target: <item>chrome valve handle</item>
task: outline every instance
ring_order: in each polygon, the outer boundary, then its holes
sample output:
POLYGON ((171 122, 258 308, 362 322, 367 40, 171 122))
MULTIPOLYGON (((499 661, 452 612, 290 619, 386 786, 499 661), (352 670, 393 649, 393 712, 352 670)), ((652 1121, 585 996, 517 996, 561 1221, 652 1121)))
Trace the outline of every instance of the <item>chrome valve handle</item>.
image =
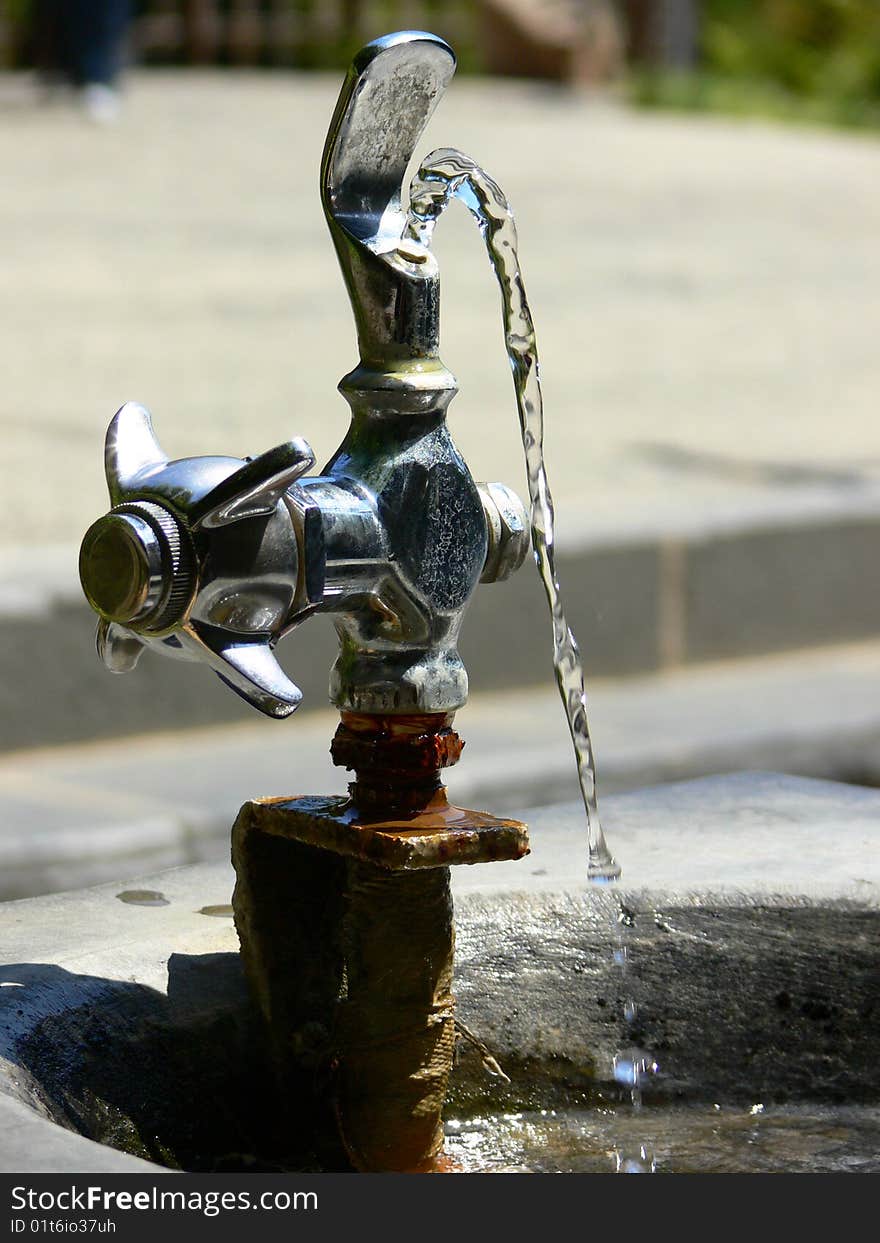
POLYGON ((117 673, 132 669, 146 646, 180 658, 205 661, 240 695, 269 715, 283 717, 296 710, 302 694, 279 667, 272 651, 292 610, 299 583, 297 541, 286 491, 315 461, 307 442, 297 438, 250 461, 223 457, 201 457, 170 462, 155 439, 148 411, 129 402, 113 418, 105 442, 105 470, 113 509, 88 529, 80 551, 80 577, 87 599, 99 616, 97 647, 107 667, 117 673))

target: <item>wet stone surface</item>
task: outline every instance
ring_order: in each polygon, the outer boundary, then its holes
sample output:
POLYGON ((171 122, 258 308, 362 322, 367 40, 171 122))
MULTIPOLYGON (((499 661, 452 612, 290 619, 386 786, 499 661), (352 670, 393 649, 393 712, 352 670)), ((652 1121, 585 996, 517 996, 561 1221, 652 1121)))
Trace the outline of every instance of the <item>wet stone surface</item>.
MULTIPOLYGON (((635 912, 625 983, 613 961, 608 929, 613 926, 615 901, 611 895, 511 897, 504 902, 472 899, 459 926, 459 1013, 489 1046, 513 1081, 491 1091, 495 1099, 507 1095, 509 1107, 524 1108, 571 1103, 578 1087, 608 1089, 616 1100, 620 1090, 609 1083, 614 1057, 624 1042, 650 1049, 661 1067, 644 1096, 650 1100, 872 1101, 880 1097, 880 1070, 869 1051, 880 1008, 879 912, 841 903, 822 906, 765 901, 752 907, 701 899, 693 905, 663 904, 661 895, 630 899, 635 912), (622 1014, 628 1000, 637 1003, 635 1022, 627 1025, 622 1014)), ((471 1084, 461 1080, 462 1101, 470 1100, 471 1084)))
MULTIPOLYGON (((865 1154, 876 1150, 880 1077, 874 1047, 880 992, 880 913, 847 905, 662 904, 659 896, 636 903, 626 984, 612 958, 612 895, 533 896, 506 894, 458 903, 457 1010, 471 1031, 488 1046, 512 1082, 487 1075, 477 1050, 461 1045, 447 1110, 451 1149, 475 1168, 514 1164, 539 1169, 603 1169, 647 1143, 661 1169, 872 1168, 865 1154), (656 1055, 661 1070, 646 1089, 644 1110, 636 1115, 610 1070, 626 1031, 622 1008, 629 995, 638 1000, 638 1015, 628 1034, 656 1055), (757 1102, 765 1107, 760 1118, 748 1113, 757 1102)), ((52 966, 5 967, 6 981, 23 985, 0 994, 19 1014, 0 1028, 0 1053, 14 1065, 17 1088, 45 1114, 76 1132, 160 1164, 197 1170, 313 1168, 327 1164, 312 1142, 314 1120, 291 1102, 281 1111, 263 1053, 261 1029, 246 995, 237 953, 173 954, 168 963, 168 995, 139 983, 72 975, 52 966), (131 1065, 138 1065, 137 1090, 132 1092, 131 1065)))
MULTIPOLYGON (((460 1043, 446 1110, 450 1142, 462 1165, 573 1169, 706 1169, 868 1169, 876 1144, 880 1084, 875 1035, 880 1002, 880 926, 874 844, 879 817, 875 792, 775 775, 739 774, 608 799, 606 819, 630 889, 563 889, 583 874, 584 830, 563 807, 530 814, 534 860, 458 869, 456 981, 458 1017, 476 1040, 460 1043), (627 1084, 614 1080, 614 1056, 640 1049, 660 1066, 642 1085, 643 1109, 633 1111, 627 1084), (486 1073, 493 1056, 510 1080, 486 1073), (627 970, 617 961, 623 936, 627 970)), ((301 1095, 283 1098, 268 1069, 262 1026, 246 993, 233 921, 201 913, 228 903, 234 877, 229 866, 201 864, 89 890, 0 905, 0 937, 6 950, 0 973, 0 1169, 108 1169, 136 1158, 200 1171, 332 1168, 301 1095), (132 905, 116 895, 138 889, 166 896, 164 906, 132 905)))
POLYGON ((638 1114, 621 1107, 602 1107, 591 1110, 546 1110, 448 1121, 447 1126, 447 1151, 463 1170, 470 1172, 675 1173, 880 1173, 880 1109, 873 1106, 814 1106, 732 1107, 713 1104, 696 1104, 647 1109, 638 1114))

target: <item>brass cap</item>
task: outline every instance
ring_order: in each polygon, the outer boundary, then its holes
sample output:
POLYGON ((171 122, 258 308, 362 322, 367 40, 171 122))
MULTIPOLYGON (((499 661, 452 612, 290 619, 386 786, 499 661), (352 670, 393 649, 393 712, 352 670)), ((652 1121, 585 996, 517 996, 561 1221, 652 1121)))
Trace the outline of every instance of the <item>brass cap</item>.
POLYGON ((188 537, 172 514, 162 507, 146 501, 118 507, 95 522, 86 533, 80 550, 79 571, 83 591, 93 609, 105 620, 138 629, 156 630, 172 625, 182 617, 190 600, 194 583, 193 564, 188 537))

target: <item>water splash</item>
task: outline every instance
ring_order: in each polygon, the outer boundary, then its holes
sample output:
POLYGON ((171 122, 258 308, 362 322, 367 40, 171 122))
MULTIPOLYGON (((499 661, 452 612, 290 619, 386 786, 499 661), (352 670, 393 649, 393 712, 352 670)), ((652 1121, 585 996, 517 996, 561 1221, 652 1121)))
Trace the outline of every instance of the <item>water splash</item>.
POLYGON ((656 1172, 656 1162, 652 1149, 645 1144, 641 1144, 635 1153, 618 1149, 614 1149, 615 1167, 615 1172, 619 1174, 633 1174, 648 1173, 652 1174, 656 1172))
MULTIPOLYGON (((613 955, 614 962, 619 968, 624 994, 622 1012, 629 1037, 638 1017, 638 1004, 632 993, 629 977, 630 943, 636 920, 635 912, 618 896, 616 922, 618 938, 613 955)), ((642 1087, 645 1080, 658 1072, 659 1066, 650 1052, 633 1045, 621 1049, 613 1059, 613 1076, 616 1082, 630 1089, 630 1099, 635 1112, 642 1108, 642 1087)))
POLYGON ((614 881, 621 873, 607 846, 599 817, 595 762, 587 716, 583 670, 579 650, 564 613, 555 565, 555 518, 553 501, 545 468, 543 448, 544 425, 543 406, 535 332, 518 260, 517 233, 511 209, 501 189, 473 160, 454 149, 439 149, 426 158, 410 186, 408 236, 428 247, 437 221, 453 198, 458 198, 475 217, 501 290, 506 349, 513 375, 529 487, 532 546, 551 614, 554 670, 566 713, 587 820, 589 844, 588 879, 599 883, 614 881))
POLYGON ((613 1072, 615 1080, 620 1084, 630 1089, 631 1099, 634 1109, 639 1110, 642 1105, 642 1084, 647 1076, 655 1074, 659 1068, 652 1055, 643 1049, 633 1047, 622 1050, 616 1054, 613 1060, 613 1072))
MULTIPOLYGON (((624 997, 622 1013, 626 1028, 626 1045, 615 1054, 612 1065, 613 1078, 623 1089, 628 1089, 633 1116, 641 1114, 643 1100, 642 1092, 645 1082, 660 1071, 652 1053, 635 1044, 636 1034, 634 1029, 639 1013, 638 1003, 632 991, 629 968, 631 960, 630 945, 636 922, 636 914, 618 894, 616 919, 617 943, 612 957, 619 970, 624 997)), ((635 1150, 630 1145, 615 1147, 616 1173, 655 1173, 656 1164, 651 1146, 641 1141, 635 1150)))

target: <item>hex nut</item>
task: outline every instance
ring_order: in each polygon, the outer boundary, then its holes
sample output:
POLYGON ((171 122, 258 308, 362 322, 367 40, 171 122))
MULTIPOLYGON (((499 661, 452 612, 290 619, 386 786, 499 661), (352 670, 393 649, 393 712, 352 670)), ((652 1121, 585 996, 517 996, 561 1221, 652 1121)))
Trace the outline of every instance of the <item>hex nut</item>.
POLYGON ((488 549, 480 582, 486 583, 504 581, 521 566, 530 548, 530 530, 527 510, 515 492, 500 482, 477 484, 486 517, 488 533, 488 549))

